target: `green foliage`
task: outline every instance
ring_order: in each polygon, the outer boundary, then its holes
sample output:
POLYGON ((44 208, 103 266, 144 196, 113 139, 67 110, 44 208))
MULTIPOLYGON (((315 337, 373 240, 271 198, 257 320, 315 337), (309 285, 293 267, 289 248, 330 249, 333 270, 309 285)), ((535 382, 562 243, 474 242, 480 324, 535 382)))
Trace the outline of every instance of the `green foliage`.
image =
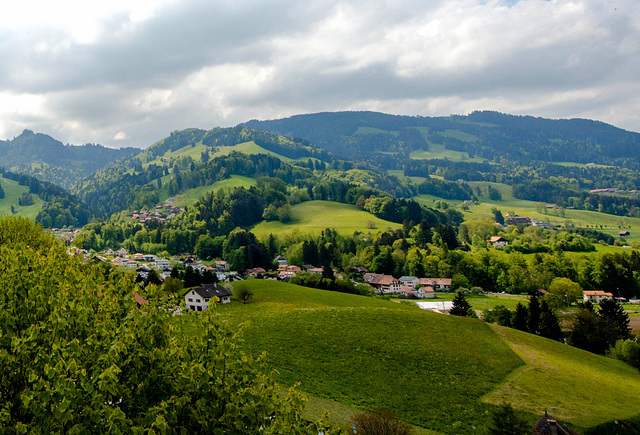
POLYGON ((139 433, 150 431, 169 433, 194 432, 223 433, 256 433, 263 427, 273 433, 319 433, 320 424, 304 422, 301 417, 303 399, 294 389, 283 399, 266 364, 264 354, 254 358, 237 351, 237 334, 219 322, 213 310, 198 317, 201 340, 182 340, 163 299, 149 287, 154 304, 143 311, 137 309, 132 292, 137 286, 126 277, 111 275, 105 280, 103 272, 88 265, 83 265, 27 220, 15 219, 0 219, 0 289, 0 389, 0 426, 11 433, 139 433), (25 235, 19 243, 4 243, 25 235))
POLYGON ((449 312, 452 315, 466 317, 476 317, 475 313, 470 303, 466 299, 464 295, 461 291, 457 291, 455 295, 453 301, 453 305, 449 312))
POLYGON ((253 292, 245 285, 237 285, 233 292, 236 299, 240 301, 244 304, 246 304, 253 296, 253 292))
POLYGON ((352 420, 358 434, 367 435, 410 435, 414 432, 411 427, 399 419, 397 414, 385 408, 379 408, 373 411, 360 413, 353 416, 352 420))
POLYGON ((548 293, 543 298, 549 305, 553 309, 558 309, 564 306, 568 306, 577 301, 582 299, 583 291, 580 285, 567 278, 562 277, 558 277, 553 279, 548 289, 548 293))
POLYGON ((485 429, 485 433, 488 435, 524 435, 533 433, 532 425, 528 423, 518 415, 516 413, 510 404, 504 403, 501 405, 497 406, 490 411, 490 422, 485 429))
POLYGON ((636 368, 640 369, 640 344, 633 340, 629 339, 625 340, 621 339, 615 342, 615 346, 611 349, 610 354, 611 357, 621 360, 636 368))

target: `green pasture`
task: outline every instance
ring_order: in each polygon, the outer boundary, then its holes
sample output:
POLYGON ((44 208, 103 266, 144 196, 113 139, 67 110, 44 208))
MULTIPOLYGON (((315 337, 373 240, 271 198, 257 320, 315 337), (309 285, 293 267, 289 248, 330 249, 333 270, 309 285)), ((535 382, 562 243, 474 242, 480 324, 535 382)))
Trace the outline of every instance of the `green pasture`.
MULTIPOLYGON (((566 209, 563 211, 559 209, 548 210, 544 207, 548 204, 514 198, 511 186, 499 183, 481 182, 467 182, 475 191, 475 187, 480 187, 483 196, 479 197, 480 204, 471 206, 468 211, 464 212, 465 220, 488 219, 494 219, 491 209, 495 207, 501 211, 503 215, 514 212, 521 216, 525 216, 549 222, 555 226, 563 226, 568 223, 576 227, 588 227, 593 229, 595 225, 598 231, 618 237, 618 232, 624 229, 629 231, 631 235, 624 239, 629 242, 640 242, 640 218, 625 217, 591 211, 566 209), (488 184, 502 193, 502 201, 492 201, 486 196, 488 184)), ((457 202, 446 200, 452 205, 457 202)), ((426 196, 428 202, 430 197, 426 196)))
POLYGON ((20 206, 18 201, 22 194, 29 191, 29 187, 19 185, 17 181, 11 180, 6 178, 0 177, 0 183, 5 193, 5 197, 0 200, 0 215, 11 215, 11 207, 13 204, 17 216, 25 216, 33 220, 42 208, 42 202, 38 196, 34 194, 33 196, 34 204, 29 206, 20 206))
POLYGON ((485 160, 484 158, 477 157, 470 158, 467 152, 463 152, 450 150, 447 150, 444 145, 428 142, 429 148, 428 150, 417 150, 410 153, 410 158, 418 160, 429 159, 447 159, 455 161, 481 162, 485 160))
POLYGON ((360 128, 359 126, 354 134, 389 134, 394 136, 398 136, 400 131, 385 130, 372 127, 366 127, 360 126, 360 128))
MULTIPOLYGON (((637 370, 618 361, 584 352, 540 337, 486 324, 479 320, 437 314, 392 301, 313 289, 267 280, 248 280, 233 285, 246 285, 255 295, 246 305, 236 302, 215 308, 220 319, 235 328, 242 323, 243 349, 250 353, 267 352, 269 363, 277 372, 277 380, 284 388, 301 381, 301 390, 310 396, 305 416, 318 419, 325 410, 331 411, 332 421, 346 429, 354 412, 383 405, 397 411, 403 420, 427 430, 417 433, 473 433, 473 426, 479 429, 485 424, 492 406, 506 401, 532 422, 546 409, 580 431, 610 420, 635 416, 640 408, 640 375, 637 370)), ((200 332, 197 312, 176 319, 188 334, 196 335, 200 332)), ((506 296, 495 299, 504 305, 506 296)))
POLYGON ((191 157, 194 161, 199 162, 201 161, 201 154, 208 148, 202 142, 198 142, 195 146, 186 146, 177 150, 168 152, 161 156, 158 156, 152 159, 148 151, 143 151, 140 155, 141 159, 144 163, 143 166, 146 167, 151 164, 155 164, 161 166, 164 162, 168 162, 183 157, 191 157))
MULTIPOLYGON (((497 306, 501 305, 511 310, 514 310, 519 302, 528 307, 529 299, 529 295, 525 296, 506 294, 501 294, 499 295, 468 295, 464 297, 471 303, 474 310, 482 311, 486 309, 493 309, 497 306)), ((437 300, 451 301, 454 297, 454 293, 437 293, 435 299, 431 299, 428 301, 439 301, 437 300)))
POLYGON ((539 414, 541 409, 548 409, 553 416, 580 429, 584 429, 609 421, 637 416, 640 412, 640 374, 638 370, 622 362, 590 353, 570 346, 512 329, 493 325, 494 329, 526 363, 512 372, 504 383, 483 398, 486 402, 498 404, 504 401, 511 403, 515 409, 539 414))
POLYGON ((394 230, 402 227, 402 225, 380 219, 369 213, 359 209, 352 205, 317 200, 304 202, 293 206, 291 214, 292 218, 290 222, 286 224, 278 221, 262 222, 253 227, 252 232, 259 238, 266 237, 271 233, 280 235, 296 231, 302 234, 318 234, 326 228, 333 228, 342 234, 353 234, 356 230, 365 233, 382 231, 390 228, 394 230), (374 228, 369 228, 368 222, 373 223, 374 228))
POLYGON ((238 187, 243 187, 247 188, 256 185, 256 180, 252 178, 238 175, 232 175, 230 178, 219 181, 211 185, 206 186, 202 186, 184 191, 183 193, 176 195, 175 205, 179 207, 184 207, 192 204, 209 193, 221 189, 232 189, 238 187))

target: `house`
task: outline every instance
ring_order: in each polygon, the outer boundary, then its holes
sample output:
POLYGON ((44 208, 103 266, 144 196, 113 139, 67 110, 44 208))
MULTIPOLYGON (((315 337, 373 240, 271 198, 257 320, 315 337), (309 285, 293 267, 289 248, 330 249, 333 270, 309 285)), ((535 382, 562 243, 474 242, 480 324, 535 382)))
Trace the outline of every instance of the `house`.
POLYGON ((200 287, 195 287, 189 290, 185 295, 185 304, 187 309, 191 311, 206 311, 209 307, 210 303, 218 303, 223 304, 230 303, 230 298, 232 293, 222 286, 218 284, 206 284, 200 287))
POLYGON ((149 274, 151 270, 145 266, 140 266, 136 271, 138 276, 143 279, 147 279, 149 274))
POLYGON ((518 215, 514 213, 513 215, 509 214, 505 214, 505 223, 507 226, 510 225, 530 225, 531 221, 529 217, 525 216, 518 216, 518 215))
POLYGON ((155 255, 151 254, 144 254, 143 257, 144 261, 151 262, 155 261, 158 258, 155 255))
POLYGON ((437 291, 447 291, 451 290, 451 278, 420 278, 420 285, 424 287, 430 286, 437 291))
POLYGON ((399 293, 400 289, 402 285, 399 280, 390 275, 386 275, 370 273, 366 273, 364 278, 366 282, 372 286, 377 292, 384 294, 399 293))
POLYGON ((123 264, 128 268, 137 268, 138 266, 138 262, 132 260, 128 260, 123 264))
POLYGON ((287 260, 283 256, 279 255, 275 258, 275 261, 280 265, 286 265, 288 264, 287 260))
POLYGON ((406 286, 404 285, 399 288, 399 297, 402 298, 415 298, 416 296, 416 289, 412 286, 406 286))
POLYGON ((493 236, 486 242, 490 244, 494 247, 499 248, 507 246, 509 244, 507 240, 499 236, 493 236))
POLYGON ((420 298, 421 299, 427 298, 432 299, 430 298, 435 298, 435 290, 430 286, 424 286, 426 287, 421 287, 416 290, 416 297, 420 298))
POLYGON ((613 298, 613 294, 599 290, 597 291, 583 291, 583 301, 585 302, 589 301, 593 303, 599 303, 605 299, 609 299, 613 298))
POLYGON ((264 268, 258 267, 257 268, 249 269, 246 272, 247 276, 252 277, 256 277, 259 275, 263 275, 267 272, 266 271, 264 268))
POLYGON ((155 267, 158 269, 163 269, 163 270, 171 267, 170 262, 170 261, 166 259, 156 258, 155 263, 155 267))
POLYGON ((559 421, 552 416, 548 414, 546 409, 544 415, 537 420, 533 425, 533 435, 554 435, 558 434, 567 435, 579 435, 563 423, 559 421))
POLYGON ((401 276, 399 279, 401 282, 403 286, 408 286, 415 287, 419 285, 419 280, 417 277, 411 276, 401 276))
POLYGON ((140 253, 136 253, 135 255, 134 253, 134 258, 132 258, 136 261, 144 261, 144 255, 140 253))
POLYGON ((534 227, 538 227, 543 229, 547 229, 549 230, 553 229, 553 227, 551 223, 536 219, 531 219, 531 222, 534 227))
POLYGON ((619 234, 620 237, 625 237, 630 235, 630 232, 625 230, 626 231, 620 231, 619 234))
POLYGON ((121 258, 125 258, 129 255, 127 250, 123 248, 120 248, 116 253, 117 256, 121 258))
POLYGON ((215 269, 221 271, 225 271, 229 270, 229 265, 227 261, 221 260, 216 260, 215 262, 214 260, 214 265, 215 269))
POLYGON ((137 304, 138 308, 142 307, 143 306, 148 306, 150 305, 149 301, 144 298, 141 296, 134 290, 133 292, 134 298, 137 304))

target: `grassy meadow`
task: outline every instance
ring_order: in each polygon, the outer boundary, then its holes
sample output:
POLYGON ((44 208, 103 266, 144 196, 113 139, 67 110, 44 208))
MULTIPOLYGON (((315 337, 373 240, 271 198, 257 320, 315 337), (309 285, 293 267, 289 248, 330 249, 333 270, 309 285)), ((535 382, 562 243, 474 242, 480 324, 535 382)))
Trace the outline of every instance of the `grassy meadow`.
POLYGON ((304 234, 318 234, 326 228, 335 228, 340 234, 353 234, 356 230, 364 233, 381 231, 390 228, 394 230, 402 227, 402 225, 380 219, 369 213, 359 209, 352 205, 317 200, 303 202, 292 207, 291 220, 288 224, 277 221, 268 222, 264 221, 254 226, 252 232, 259 238, 265 237, 272 233, 281 235, 293 232, 298 232, 304 234), (371 222, 375 228, 370 228, 371 222))
MULTIPOLYGON (((243 324, 243 349, 251 353, 266 351, 271 367, 277 370, 277 380, 284 387, 301 381, 301 390, 310 396, 306 415, 317 418, 325 410, 332 410, 332 421, 347 429, 351 415, 359 410, 385 406, 398 412, 403 420, 426 430, 417 433, 470 433, 486 424, 489 410, 496 404, 507 401, 527 419, 533 421, 547 409, 554 407, 553 414, 574 426, 578 431, 617 418, 634 417, 640 408, 640 375, 638 371, 618 361, 591 354, 535 336, 488 325, 480 320, 441 315, 421 310, 410 304, 307 288, 272 281, 249 280, 235 285, 247 285, 255 295, 246 305, 236 302, 215 308, 220 319, 233 327, 243 324)), ((197 335, 199 330, 197 312, 176 319, 189 334, 197 335)))
POLYGON ((17 181, 11 180, 6 178, 0 177, 0 183, 5 193, 5 197, 0 200, 0 215, 11 215, 11 206, 14 205, 16 215, 29 217, 27 218, 34 220, 42 207, 42 202, 38 196, 34 194, 33 196, 34 204, 29 206, 20 206, 18 202, 21 195, 24 193, 29 191, 29 187, 19 185, 17 181))

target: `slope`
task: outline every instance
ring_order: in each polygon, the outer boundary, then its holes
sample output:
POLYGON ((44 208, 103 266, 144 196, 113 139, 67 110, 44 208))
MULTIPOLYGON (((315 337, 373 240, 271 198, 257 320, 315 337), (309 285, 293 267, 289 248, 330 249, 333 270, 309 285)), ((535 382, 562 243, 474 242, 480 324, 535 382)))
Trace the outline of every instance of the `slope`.
MULTIPOLYGON (((270 363, 278 372, 278 380, 285 386, 301 381, 302 389, 312 395, 348 406, 363 409, 384 406, 396 410, 407 422, 444 433, 470 433, 486 423, 486 411, 504 398, 533 422, 546 408, 555 407, 554 412, 581 430, 617 418, 624 418, 638 414, 640 377, 637 371, 617 361, 591 354, 532 335, 509 329, 493 328, 479 320, 444 316, 420 310, 413 306, 371 298, 312 289, 265 280, 249 280, 235 285, 245 285, 255 293, 254 298, 246 305, 234 303, 216 308, 222 319, 234 325, 243 324, 245 349, 253 353, 267 351, 270 363)), ((179 319, 191 334, 198 334, 198 317, 189 315, 179 319)))

